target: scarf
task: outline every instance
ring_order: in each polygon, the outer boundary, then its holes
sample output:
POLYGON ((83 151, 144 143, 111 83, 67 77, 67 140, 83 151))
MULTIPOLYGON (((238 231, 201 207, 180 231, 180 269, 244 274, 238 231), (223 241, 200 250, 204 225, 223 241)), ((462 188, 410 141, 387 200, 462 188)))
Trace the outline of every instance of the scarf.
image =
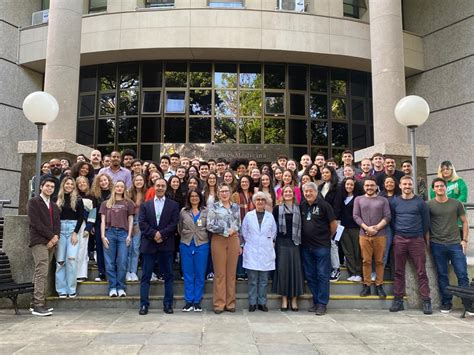
POLYGON ((247 199, 244 193, 240 191, 239 196, 239 203, 241 220, 242 222, 247 212, 251 211, 256 208, 255 207, 252 201, 252 194, 249 193, 249 198, 247 199))
POLYGON ((287 229, 286 224, 285 212, 292 213, 293 217, 292 224, 292 239, 295 245, 301 245, 301 217, 299 207, 294 203, 291 210, 284 204, 280 204, 278 214, 279 221, 278 219, 279 228, 281 233, 286 234, 287 229))

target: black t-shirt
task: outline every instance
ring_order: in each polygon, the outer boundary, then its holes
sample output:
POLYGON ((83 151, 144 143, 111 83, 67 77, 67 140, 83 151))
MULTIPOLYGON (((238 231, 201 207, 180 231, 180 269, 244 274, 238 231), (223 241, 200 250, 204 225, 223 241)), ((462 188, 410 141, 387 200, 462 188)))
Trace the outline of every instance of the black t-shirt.
POLYGON ((330 247, 331 243, 330 222, 336 219, 333 209, 327 202, 318 196, 315 201, 311 206, 306 200, 302 202, 300 206, 302 230, 301 234, 302 240, 301 246, 305 248, 330 247))
MULTIPOLYGON (((384 190, 384 180, 387 175, 384 170, 383 172, 378 174, 376 177, 376 182, 381 192, 382 191, 384 190)), ((400 181, 400 178, 404 176, 405 175, 402 171, 396 170, 395 169, 394 176, 397 182, 397 185, 400 181)))

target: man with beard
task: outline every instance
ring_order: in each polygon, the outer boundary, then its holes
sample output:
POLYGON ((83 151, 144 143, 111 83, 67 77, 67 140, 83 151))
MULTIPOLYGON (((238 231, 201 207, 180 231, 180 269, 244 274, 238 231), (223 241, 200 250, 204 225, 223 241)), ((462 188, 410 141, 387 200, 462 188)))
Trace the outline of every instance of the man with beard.
POLYGON ((55 182, 54 192, 52 193, 51 198, 54 201, 56 201, 60 186, 60 185, 62 181, 65 176, 62 172, 62 167, 61 160, 60 160, 56 158, 52 158, 49 163, 50 167, 50 173, 42 175, 40 179, 40 185, 42 185, 42 182, 46 180, 47 179, 53 179, 55 182))
POLYGON ((123 166, 130 171, 131 171, 132 163, 133 160, 136 159, 136 154, 134 150, 130 149, 125 149, 122 154, 123 159, 123 166))
POLYGON ((396 170, 396 163, 394 158, 392 157, 386 156, 384 162, 384 171, 376 176, 376 178, 377 184, 381 192, 382 191, 384 190, 384 183, 385 177, 389 176, 393 176, 396 180, 398 184, 399 183, 402 176, 403 178, 404 174, 404 173, 400 171, 396 170))
POLYGON ((114 184, 119 180, 123 181, 128 189, 132 186, 131 171, 121 166, 121 153, 117 151, 113 151, 110 155, 110 166, 102 168, 99 172, 99 174, 104 173, 110 176, 114 184))
POLYGON ((93 150, 90 155, 90 161, 94 169, 94 175, 97 175, 100 170, 102 167, 101 163, 102 161, 102 155, 100 151, 98 150, 93 150))

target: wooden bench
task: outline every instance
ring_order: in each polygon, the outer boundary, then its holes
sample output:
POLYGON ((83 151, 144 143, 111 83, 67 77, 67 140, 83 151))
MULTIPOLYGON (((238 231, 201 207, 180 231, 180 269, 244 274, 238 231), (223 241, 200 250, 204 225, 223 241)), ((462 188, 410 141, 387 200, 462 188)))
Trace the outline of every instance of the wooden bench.
POLYGON ((474 300, 474 278, 472 282, 471 282, 469 287, 452 286, 448 286, 446 289, 449 293, 453 295, 461 298, 464 308, 461 318, 465 318, 466 312, 473 312, 474 310, 473 304, 474 300))
POLYGON ((8 298, 12 301, 15 310, 15 314, 19 314, 17 302, 18 295, 28 293, 32 293, 34 289, 33 283, 16 283, 13 279, 10 265, 8 257, 4 252, 0 250, 0 298, 8 298))

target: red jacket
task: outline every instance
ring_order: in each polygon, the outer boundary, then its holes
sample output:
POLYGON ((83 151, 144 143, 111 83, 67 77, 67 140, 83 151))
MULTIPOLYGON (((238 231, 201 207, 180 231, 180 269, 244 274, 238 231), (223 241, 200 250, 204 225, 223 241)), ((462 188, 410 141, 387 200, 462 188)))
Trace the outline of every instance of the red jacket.
POLYGON ((29 200, 27 208, 27 212, 30 222, 29 230, 30 232, 30 247, 40 244, 46 245, 53 237, 55 235, 60 235, 60 211, 57 205, 51 201, 53 212, 53 223, 51 224, 50 212, 47 206, 41 196, 36 196, 29 200))

